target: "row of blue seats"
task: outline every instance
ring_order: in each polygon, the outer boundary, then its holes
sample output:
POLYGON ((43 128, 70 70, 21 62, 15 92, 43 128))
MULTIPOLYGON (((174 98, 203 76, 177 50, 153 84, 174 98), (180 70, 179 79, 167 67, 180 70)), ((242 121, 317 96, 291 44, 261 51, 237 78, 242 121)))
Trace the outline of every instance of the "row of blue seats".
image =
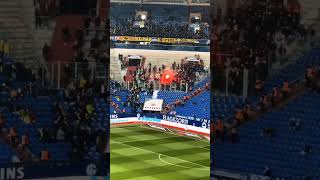
POLYGON ((320 94, 308 92, 284 108, 270 113, 254 122, 248 123, 240 129, 239 136, 239 142, 235 143, 221 143, 218 140, 213 147, 212 156, 214 160, 216 169, 226 169, 248 173, 257 174, 261 174, 266 166, 270 166, 273 176, 286 178, 301 177, 309 175, 316 177, 314 173, 318 171, 320 156, 320 138, 319 140, 320 132, 319 114, 318 110, 320 105, 320 94), (297 131, 290 129, 290 121, 299 119, 301 122, 301 129, 297 131), (267 137, 263 136, 263 128, 275 128, 275 137, 267 137), (307 156, 300 155, 303 149, 305 144, 311 145, 311 154, 307 156), (293 107, 299 107, 300 111, 291 108, 293 107), (303 113, 307 110, 308 114, 303 113))
POLYGON ((210 91, 205 91, 198 95, 199 96, 194 97, 185 103, 184 106, 180 106, 175 109, 177 114, 179 115, 188 116, 192 116, 198 118, 210 119, 210 91))
POLYGON ((296 80, 300 77, 304 76, 304 74, 308 66, 310 66, 319 65, 320 61, 320 49, 314 49, 307 53, 303 56, 298 59, 296 63, 288 65, 288 66, 284 68, 279 72, 278 72, 273 75, 268 79, 267 80, 265 84, 266 90, 266 92, 271 92, 273 87, 276 86, 281 86, 286 79, 290 82, 296 80))
POLYGON ((14 154, 15 154, 9 146, 0 141, 0 164, 4 164, 12 161, 11 160, 11 159, 14 154))

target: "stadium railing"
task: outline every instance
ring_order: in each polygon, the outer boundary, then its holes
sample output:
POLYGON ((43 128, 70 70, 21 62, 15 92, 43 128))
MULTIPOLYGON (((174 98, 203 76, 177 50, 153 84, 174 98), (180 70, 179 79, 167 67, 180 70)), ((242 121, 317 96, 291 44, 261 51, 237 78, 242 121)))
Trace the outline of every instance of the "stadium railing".
POLYGON ((99 63, 92 61, 87 62, 89 63, 78 62, 56 61, 58 62, 53 62, 47 63, 47 67, 48 71, 46 78, 47 82, 49 82, 49 87, 50 87, 54 89, 59 89, 62 87, 64 87, 74 80, 78 80, 84 77, 88 78, 91 80, 106 80, 108 77, 108 70, 107 63, 99 63))
POLYGON ((135 81, 131 82, 128 81, 124 83, 124 89, 129 90, 133 88, 137 88, 148 89, 150 88, 151 84, 153 84, 153 89, 156 90, 164 90, 175 91, 179 91, 188 92, 188 90, 190 86, 188 83, 173 83, 169 85, 163 85, 158 81, 145 82, 145 81, 139 83, 133 82, 135 81))
POLYGON ((191 51, 204 52, 208 52, 210 51, 210 47, 208 46, 201 46, 183 45, 172 45, 154 44, 145 45, 135 44, 118 43, 114 43, 113 46, 113 48, 118 48, 137 49, 147 49, 162 50, 181 51, 191 51))
POLYGON ((52 30, 54 30, 54 25, 55 27, 54 23, 55 23, 54 17, 48 16, 36 16, 35 19, 34 24, 36 29, 40 29, 44 28, 52 30))
POLYGON ((153 84, 153 89, 156 90, 164 90, 177 91, 181 91, 186 92, 186 93, 190 91, 190 87, 191 87, 193 91, 194 89, 192 88, 197 87, 197 84, 203 82, 204 80, 208 80, 208 78, 210 75, 210 70, 209 68, 205 68, 206 73, 202 75, 197 78, 195 83, 191 84, 192 83, 176 83, 176 82, 166 85, 161 84, 160 82, 155 80, 153 81, 143 81, 137 82, 133 81, 131 82, 127 81, 123 83, 123 89, 126 90, 131 90, 132 88, 136 88, 149 89, 153 84))

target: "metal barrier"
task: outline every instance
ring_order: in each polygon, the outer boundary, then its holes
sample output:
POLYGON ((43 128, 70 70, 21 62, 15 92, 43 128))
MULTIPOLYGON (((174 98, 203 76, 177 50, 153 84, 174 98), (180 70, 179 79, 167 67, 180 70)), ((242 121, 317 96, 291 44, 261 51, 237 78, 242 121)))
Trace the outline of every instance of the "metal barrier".
POLYGON ((54 17, 46 16, 35 16, 35 20, 34 25, 35 28, 37 29, 41 28, 39 29, 45 28, 50 29, 54 29, 54 26, 55 22, 54 17))
POLYGON ((104 63, 90 62, 86 63, 80 62, 73 62, 59 61, 57 62, 51 63, 47 63, 48 71, 46 79, 50 88, 59 89, 65 87, 69 84, 75 80, 79 80, 83 78, 91 80, 107 80, 108 76, 108 65, 107 63, 103 64, 104 63))
POLYGON ((208 52, 210 51, 210 47, 209 45, 205 46, 201 46, 183 45, 184 46, 178 45, 173 45, 155 44, 150 44, 146 45, 136 44, 118 43, 113 43, 113 48, 118 48, 137 49, 148 49, 159 50, 163 50, 182 51, 189 51, 204 52, 208 52))
POLYGON ((209 74, 209 73, 204 74, 206 75, 201 76, 197 79, 195 83, 173 83, 165 85, 166 84, 161 84, 160 82, 155 80, 153 81, 127 81, 123 83, 123 88, 126 90, 130 90, 133 88, 141 88, 145 90, 149 89, 158 90, 178 91, 182 91, 188 93, 193 86, 202 81, 208 78, 209 74))
POLYGON ((161 84, 159 81, 152 81, 148 82, 144 81, 143 82, 139 82, 131 81, 133 82, 126 81, 123 85, 124 89, 129 90, 133 89, 134 88, 141 88, 145 90, 152 88, 154 90, 160 90, 177 91, 182 91, 187 93, 190 86, 188 83, 174 83, 166 85, 161 84))

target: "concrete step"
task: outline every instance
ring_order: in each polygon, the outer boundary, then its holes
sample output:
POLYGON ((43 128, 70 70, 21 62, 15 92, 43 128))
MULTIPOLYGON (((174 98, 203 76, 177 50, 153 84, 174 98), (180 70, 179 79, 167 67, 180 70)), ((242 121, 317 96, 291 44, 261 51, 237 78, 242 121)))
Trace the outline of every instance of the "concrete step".
POLYGON ((0 1, 0 5, 2 5, 2 7, 13 5, 17 5, 18 3, 18 2, 14 0, 9 0, 11 1, 0 1))
POLYGON ((37 59, 35 51, 34 34, 33 30, 34 24, 31 23, 34 22, 34 12, 35 8, 33 4, 33 0, 0 0, 0 32, 5 33, 7 38, 12 46, 11 51, 11 56, 17 61, 25 62, 27 65, 34 64, 40 64, 36 59, 37 59))
POLYGON ((5 15, 3 14, 8 14, 17 15, 17 11, 18 13, 20 9, 19 7, 11 7, 9 8, 0 8, 0 14, 5 15))

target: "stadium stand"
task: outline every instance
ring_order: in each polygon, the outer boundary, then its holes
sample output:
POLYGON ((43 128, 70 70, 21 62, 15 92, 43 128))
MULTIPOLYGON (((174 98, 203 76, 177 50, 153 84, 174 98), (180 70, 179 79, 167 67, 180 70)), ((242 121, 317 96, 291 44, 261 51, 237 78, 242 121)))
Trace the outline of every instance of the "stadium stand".
POLYGON ((4 164, 12 161, 11 157, 15 154, 13 152, 12 150, 8 145, 4 144, 1 142, 0 141, 0 146, 1 148, 0 153, 1 151, 0 162, 2 164, 4 164))
POLYGON ((178 114, 186 116, 190 116, 201 118, 206 118, 210 117, 210 102, 206 100, 209 99, 210 99, 210 91, 204 91, 206 92, 202 92, 199 96, 193 98, 189 101, 186 103, 185 103, 183 107, 179 107, 175 109, 175 113, 178 114))
MULTIPOLYGON (((123 168, 127 166, 119 159, 132 159, 131 148, 138 151, 140 157, 147 157, 147 155, 141 154, 149 151, 167 155, 175 159, 179 158, 178 154, 182 154, 181 161, 187 160, 193 164, 194 158, 199 159, 194 162, 200 164, 201 170, 210 172, 208 166, 209 152, 208 146, 210 119, 210 100, 209 43, 209 19, 208 10, 209 4, 201 6, 194 5, 188 5, 186 1, 175 0, 171 1, 154 1, 148 0, 140 3, 133 1, 122 3, 112 2, 110 16, 111 36, 110 63, 112 64, 111 77, 122 86, 110 91, 111 99, 110 111, 111 115, 111 144, 113 148, 111 154, 111 170, 113 167, 112 178, 130 178, 137 179, 142 178, 177 179, 188 179, 188 177, 173 177, 177 170, 169 168, 164 175, 155 169, 163 170, 163 167, 153 163, 147 166, 151 171, 134 171, 130 168, 123 168), (189 20, 191 13, 200 13, 202 19, 200 23, 194 23, 189 20), (143 14, 147 14, 147 21, 141 21, 143 14), (126 144, 130 138, 134 138, 129 147, 126 144), (193 31, 192 25, 201 29, 200 31, 193 31), (186 153, 182 150, 185 146, 190 148, 186 153), (112 157, 112 152, 118 155, 112 157), (202 145, 206 146, 198 151, 202 145), (169 138, 172 134, 175 138, 169 138), (164 148, 166 152, 160 151, 164 148)), ((143 158, 139 158, 133 161, 138 169, 148 163, 143 158)), ((195 173, 194 177, 201 176, 208 178, 209 173, 195 173)), ((188 168, 188 172, 197 172, 198 169, 188 168)), ((170 161, 175 166, 181 164, 170 161)))
POLYGON ((155 37, 178 38, 187 38, 208 39, 208 34, 209 30, 207 26, 203 24, 202 30, 195 34, 190 31, 188 25, 190 12, 201 12, 203 17, 202 22, 209 22, 208 10, 208 6, 200 6, 196 7, 192 6, 170 5, 162 5, 160 9, 157 5, 145 4, 141 7, 136 4, 126 4, 112 3, 111 10, 111 35, 120 36, 132 36, 155 37), (146 25, 148 28, 133 27, 133 22, 135 18, 135 14, 137 10, 146 11, 150 13, 151 19, 146 21, 146 25))
POLYGON ((117 69, 121 66, 122 73, 116 70, 110 75, 121 84, 121 88, 111 92, 111 105, 110 113, 119 114, 123 117, 135 116, 138 112, 141 116, 153 117, 159 113, 153 114, 142 110, 145 101, 152 98, 154 92, 157 91, 157 98, 162 99, 164 108, 160 115, 181 116, 199 118, 209 120, 210 104, 208 100, 210 94, 209 89, 210 84, 209 69, 209 63, 208 48, 210 15, 209 12, 209 5, 202 1, 192 2, 189 4, 185 1, 168 1, 160 2, 147 1, 140 3, 133 1, 129 1, 125 3, 114 1, 111 3, 110 18, 110 31, 112 44, 111 53, 111 60, 112 67, 117 69), (172 43, 155 42, 145 43, 131 42, 130 39, 135 37, 160 38, 200 39, 197 44, 188 43, 172 43), (162 83, 162 78, 168 69, 172 70, 174 74, 173 82, 166 85, 162 83), (144 24, 145 28, 136 24, 140 17, 139 13, 146 13, 147 19, 144 24), (128 57, 136 57, 141 59, 138 64, 131 64, 128 57), (196 14, 201 17, 200 23, 194 23, 191 14, 196 14), (195 26, 200 25, 200 31, 191 32, 193 22, 195 26), (128 38, 127 44, 118 39, 120 37, 128 38), (124 77, 120 79, 114 77, 120 77, 116 73, 120 74, 124 77), (199 110, 195 115, 194 106, 199 110), (203 104, 203 99, 207 100, 203 104), (146 49, 151 51, 142 51, 146 49))
MULTIPOLYGON (((94 13, 90 15, 90 6, 82 9, 85 13, 66 13, 69 9, 64 1, 53 0, 49 1, 25 1, 1 2, 1 19, 6 13, 9 19, 1 20, 0 62, 0 149, 1 177, 9 178, 16 175, 6 175, 6 169, 24 167, 23 179, 33 179, 60 176, 89 175, 84 169, 90 162, 94 164, 99 175, 103 176, 109 174, 109 158, 108 154, 109 132, 109 103, 108 99, 109 93, 108 84, 106 80, 108 72, 107 55, 108 24, 105 16, 94 13), (37 34, 32 32, 41 32, 40 36, 47 41, 37 39, 37 34), (44 56, 44 62, 38 57, 37 50, 44 56), (27 51, 20 52, 19 42, 27 51), (28 38, 33 39, 34 44, 27 42, 28 38), (78 70, 74 69, 76 62, 79 63, 78 70), (26 44, 32 44, 32 48, 23 46, 26 44), (47 43, 42 50, 41 43, 47 43), (25 59, 19 56, 25 52, 25 59), (99 76, 100 71, 104 72, 103 77, 99 76), (24 18, 20 13, 26 13, 24 18), (51 39, 49 34, 53 34, 53 38, 51 39), (68 61, 66 65, 61 61, 68 61), (99 65, 102 70, 97 70, 99 65), (27 8, 20 12, 22 8, 27 8), (93 63, 88 65, 88 61, 93 63)), ((106 14, 108 4, 100 0, 99 11, 106 14)), ((79 3, 70 8, 77 9, 82 2, 78 1, 79 3)))
MULTIPOLYGON (((292 50, 293 46, 297 41, 306 42, 307 39, 314 37, 314 28, 303 26, 300 22, 299 13, 289 11, 280 1, 267 4, 263 2, 253 5, 248 4, 249 7, 243 5, 236 9, 230 9, 226 16, 226 22, 218 14, 213 21, 216 27, 212 33, 213 40, 217 42, 212 52, 214 60, 213 72, 217 77, 214 81, 216 89, 222 91, 226 86, 223 81, 219 80, 225 78, 226 69, 232 69, 229 73, 230 82, 235 81, 229 87, 231 93, 238 93, 236 88, 232 87, 242 84, 239 80, 244 68, 248 69, 250 76, 249 87, 253 87, 256 81, 264 81, 276 66, 276 64, 286 64, 289 55, 292 50), (278 15, 281 15, 281 18, 273 18, 278 15)), ((253 95, 251 92, 249 95, 253 95)))
POLYGON ((253 108, 250 113, 244 109, 246 115, 241 118, 236 112, 234 117, 235 121, 232 125, 228 124, 221 128, 217 125, 212 127, 213 145, 212 161, 214 167, 212 172, 216 172, 220 170, 229 170, 230 174, 236 172, 240 174, 247 173, 288 179, 319 178, 319 174, 315 173, 317 168, 316 141, 314 133, 317 133, 317 125, 314 120, 318 117, 316 111, 319 105, 319 49, 314 49, 297 60, 295 64, 289 65, 266 81, 265 86, 261 94, 249 99, 252 100, 253 108), (286 91, 285 85, 282 84, 289 81, 289 91, 286 91), (307 157, 311 148, 314 154, 307 157), (260 101, 257 102, 260 97, 260 101), (246 152, 245 154, 240 152, 246 152))
POLYGON ((73 39, 73 34, 68 34, 74 32, 82 27, 82 18, 79 16, 61 16, 57 18, 56 23, 56 27, 51 46, 53 50, 56 53, 52 53, 54 56, 51 58, 55 60, 58 59, 61 61, 69 61, 73 59, 73 54, 74 56, 73 49, 73 43, 67 44, 67 42, 71 42, 76 40, 77 39, 73 39), (67 40, 67 38, 72 38, 72 39, 67 40))
MULTIPOLYGON (((242 178, 253 179, 257 178, 276 179, 319 179, 317 143, 317 125, 316 120, 319 115, 315 112, 319 105, 319 49, 316 45, 316 35, 314 28, 318 28, 318 24, 314 23, 311 27, 301 22, 306 22, 301 12, 305 2, 293 1, 286 3, 280 1, 267 3, 261 0, 259 3, 235 4, 222 12, 218 9, 213 21, 217 28, 213 29, 213 41, 217 42, 214 46, 212 53, 213 63, 213 79, 214 89, 222 93, 226 92, 230 94, 247 95, 242 104, 230 111, 229 116, 223 118, 215 117, 218 121, 211 123, 211 178, 216 179, 242 178), (247 85, 248 89, 241 89, 247 85)), ((212 107, 213 115, 217 109, 212 107)))
MULTIPOLYGON (((3 84, 2 91, 2 99, 6 105, 3 108, 2 112, 6 121, 6 129, 16 128, 19 136, 23 133, 27 133, 30 142, 29 146, 31 151, 37 158, 41 158, 37 155, 46 147, 50 153, 52 161, 70 160, 71 146, 71 139, 68 140, 68 136, 70 136, 72 132, 66 132, 65 122, 70 126, 72 121, 68 120, 67 115, 58 113, 60 112, 54 109, 54 102, 59 100, 52 96, 39 94, 38 90, 42 91, 46 89, 36 89, 38 84, 34 83, 27 82, 11 80, 7 81, 7 77, 2 77, 6 80, 3 84), (60 128, 62 128, 61 133, 63 137, 57 142, 60 128), (52 119, 55 115, 57 113, 57 119, 52 119)), ((96 103, 97 110, 96 114, 90 118, 98 120, 89 123, 87 127, 97 130, 102 130, 106 131, 107 125, 106 121, 107 115, 104 114, 105 110, 101 109, 100 106, 106 106, 106 103, 96 103)), ((65 99, 61 103, 73 113, 80 110, 80 107, 73 107, 70 105, 74 101, 65 99)), ((88 111, 92 113, 89 106, 93 106, 94 105, 89 103, 84 105, 88 111)), ((14 73, 9 73, 12 77, 21 78, 14 73)), ((101 135, 91 137, 94 138, 102 138, 101 135)), ((6 69, 9 65, 5 64, 3 68, 6 69)), ((85 146, 80 146, 77 148, 85 148, 85 146)), ((23 76, 25 74, 19 74, 23 76)))
POLYGON ((269 166, 271 170, 270 176, 275 177, 279 177, 291 179, 300 179, 308 176, 315 179, 319 178, 318 169, 318 155, 317 151, 319 142, 317 136, 319 125, 317 121, 320 96, 316 93, 312 92, 307 92, 280 110, 275 111, 264 116, 256 120, 256 122, 247 124, 239 130, 239 141, 233 144, 229 143, 224 144, 216 143, 214 147, 213 159, 214 165, 217 169, 230 169, 235 171, 244 172, 255 174, 263 174, 265 167, 269 166), (292 126, 292 122, 296 124, 296 121, 300 122, 301 127, 297 127, 296 131, 292 126), (305 150, 306 145, 312 148, 310 150, 305 150), (269 133, 264 131, 267 129, 274 130, 269 133), (304 150, 309 151, 304 153, 304 150))

